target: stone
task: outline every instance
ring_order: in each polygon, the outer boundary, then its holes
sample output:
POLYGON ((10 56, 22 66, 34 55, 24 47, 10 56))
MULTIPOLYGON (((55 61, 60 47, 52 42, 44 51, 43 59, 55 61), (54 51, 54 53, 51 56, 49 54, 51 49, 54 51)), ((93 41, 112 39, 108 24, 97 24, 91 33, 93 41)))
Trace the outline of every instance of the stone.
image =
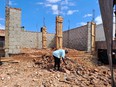
POLYGON ((58 79, 60 76, 60 74, 57 74, 58 79))
POLYGON ((94 69, 95 73, 96 72, 100 71, 98 69, 94 69))
POLYGON ((107 74, 107 71, 103 71, 103 74, 107 74))
POLYGON ((70 71, 66 69, 64 69, 67 74, 70 74, 70 71))

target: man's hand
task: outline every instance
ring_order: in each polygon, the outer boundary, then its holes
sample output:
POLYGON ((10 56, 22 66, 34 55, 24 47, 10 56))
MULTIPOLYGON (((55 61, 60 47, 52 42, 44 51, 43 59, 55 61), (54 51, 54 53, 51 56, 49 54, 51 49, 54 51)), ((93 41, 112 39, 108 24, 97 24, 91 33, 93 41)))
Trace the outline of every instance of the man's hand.
POLYGON ((66 62, 65 65, 67 65, 66 62))
POLYGON ((64 60, 62 57, 62 59, 65 65, 67 65, 64 60))
POLYGON ((64 58, 66 59, 70 59, 72 58, 66 57, 64 58))

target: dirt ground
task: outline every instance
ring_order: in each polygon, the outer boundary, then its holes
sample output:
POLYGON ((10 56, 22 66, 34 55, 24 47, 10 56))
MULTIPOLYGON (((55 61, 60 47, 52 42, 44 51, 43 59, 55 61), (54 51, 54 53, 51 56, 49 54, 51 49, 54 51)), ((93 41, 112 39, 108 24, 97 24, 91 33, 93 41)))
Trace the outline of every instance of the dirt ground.
POLYGON ((97 59, 91 55, 91 54, 84 51, 79 51, 72 49, 68 49, 69 53, 66 56, 70 58, 65 60, 67 64, 68 65, 63 65, 65 64, 61 63, 61 71, 55 71, 53 70, 54 60, 52 56, 53 49, 45 49, 41 50, 35 49, 26 49, 26 48, 21 50, 22 54, 12 55, 8 58, 1 58, 2 63, 0 67, 0 87, 111 87, 111 79, 109 67, 105 65, 100 64, 99 66, 97 60, 97 59))

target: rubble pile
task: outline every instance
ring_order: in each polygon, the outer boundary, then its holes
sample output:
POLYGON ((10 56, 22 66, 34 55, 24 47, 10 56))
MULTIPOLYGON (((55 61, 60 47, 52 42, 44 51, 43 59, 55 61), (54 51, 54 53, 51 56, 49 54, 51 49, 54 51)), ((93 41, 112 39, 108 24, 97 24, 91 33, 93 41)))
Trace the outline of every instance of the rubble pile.
POLYGON ((63 61, 61 64, 61 71, 55 71, 53 70, 54 60, 52 56, 53 49, 40 50, 34 49, 23 49, 22 52, 23 53, 18 55, 14 55, 10 56, 16 61, 20 61, 18 62, 3 62, 3 63, 0 67, 0 87, 111 87, 111 83, 110 72, 109 68, 106 66, 98 66, 96 62, 96 59, 91 56, 90 54, 83 51, 79 51, 71 49, 67 49, 69 50, 68 56, 69 58, 65 60, 67 64, 68 65, 63 64, 63 61))

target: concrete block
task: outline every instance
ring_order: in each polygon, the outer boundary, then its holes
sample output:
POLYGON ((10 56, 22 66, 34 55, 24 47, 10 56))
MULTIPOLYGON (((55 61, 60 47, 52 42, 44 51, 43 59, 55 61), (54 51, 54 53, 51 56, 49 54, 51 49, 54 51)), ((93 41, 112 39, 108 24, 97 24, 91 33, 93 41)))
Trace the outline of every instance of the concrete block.
POLYGON ((11 49, 9 49, 8 53, 13 53, 13 50, 11 49))

